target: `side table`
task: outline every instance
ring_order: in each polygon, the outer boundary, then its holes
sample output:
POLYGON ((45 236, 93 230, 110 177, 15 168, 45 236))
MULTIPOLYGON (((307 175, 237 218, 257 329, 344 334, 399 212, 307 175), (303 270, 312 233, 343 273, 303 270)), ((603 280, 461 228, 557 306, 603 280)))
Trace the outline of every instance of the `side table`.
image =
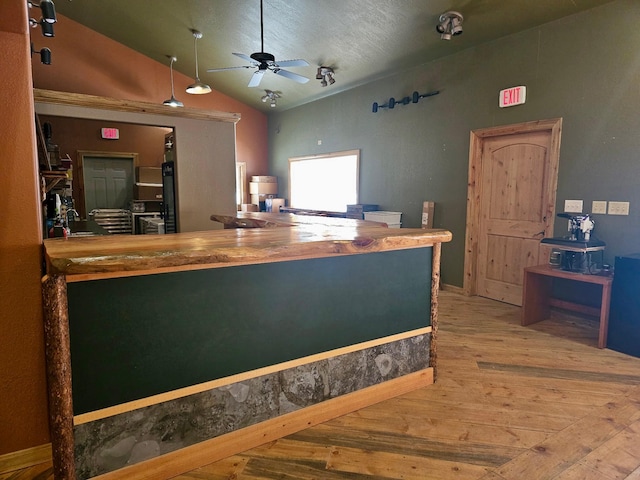
POLYGON ((599 325, 598 348, 606 347, 612 280, 612 276, 593 275, 569 272, 556 268, 552 268, 548 264, 524 268, 523 299, 521 325, 525 326, 550 318, 550 307, 553 306, 590 315, 599 316, 599 325), (593 307, 557 299, 552 297, 552 286, 554 277, 573 281, 600 285, 602 293, 600 309, 593 307))

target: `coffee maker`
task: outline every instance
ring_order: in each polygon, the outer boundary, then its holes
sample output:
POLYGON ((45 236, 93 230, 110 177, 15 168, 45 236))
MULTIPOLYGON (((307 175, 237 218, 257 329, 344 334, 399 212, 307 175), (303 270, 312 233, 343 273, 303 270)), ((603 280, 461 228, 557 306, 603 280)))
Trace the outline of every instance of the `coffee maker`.
POLYGON ((562 237, 542 238, 541 243, 553 246, 550 262, 552 266, 559 267, 567 271, 578 273, 597 274, 602 270, 603 258, 603 253, 606 243, 597 239, 593 233, 595 223, 589 214, 564 212, 556 215, 561 218, 566 218, 568 222, 568 232, 566 236, 562 237))

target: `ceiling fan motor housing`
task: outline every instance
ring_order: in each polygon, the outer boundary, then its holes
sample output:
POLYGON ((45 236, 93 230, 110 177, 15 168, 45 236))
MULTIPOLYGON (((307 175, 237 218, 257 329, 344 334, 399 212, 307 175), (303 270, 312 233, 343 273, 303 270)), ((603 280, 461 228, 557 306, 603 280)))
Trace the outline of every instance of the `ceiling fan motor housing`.
POLYGON ((252 54, 249 57, 256 61, 262 64, 266 64, 273 63, 275 62, 275 58, 272 54, 264 52, 256 52, 252 54))

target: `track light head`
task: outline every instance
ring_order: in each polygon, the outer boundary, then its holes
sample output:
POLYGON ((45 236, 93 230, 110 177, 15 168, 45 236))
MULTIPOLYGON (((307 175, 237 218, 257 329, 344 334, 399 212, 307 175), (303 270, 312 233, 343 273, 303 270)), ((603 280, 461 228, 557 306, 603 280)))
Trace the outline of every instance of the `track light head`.
POLYGON ((40 8, 42 12, 42 20, 46 23, 50 23, 52 24, 57 22, 57 18, 56 13, 55 6, 52 0, 41 0, 38 4, 31 1, 27 1, 28 8, 40 8))
POLYGON ((39 24, 42 31, 42 35, 46 37, 53 37, 55 36, 53 24, 52 23, 48 23, 42 18, 39 22, 33 18, 29 18, 29 24, 32 28, 36 28, 39 24))
POLYGON ((41 62, 42 64, 49 65, 51 64, 51 51, 49 48, 45 47, 40 50, 41 62))
POLYGON ((43 20, 47 23, 56 23, 57 21, 55 6, 52 0, 41 0, 39 6, 42 12, 43 20))
POLYGON ((51 63, 51 51, 50 49, 45 47, 38 51, 34 49, 34 46, 32 42, 31 45, 31 56, 33 56, 33 54, 39 54, 41 58, 41 63, 46 65, 50 65, 51 63))
POLYGON ((54 30, 53 23, 49 23, 45 21, 44 22, 44 19, 40 21, 41 28, 43 36, 48 37, 54 37, 55 35, 54 30))
POLYGON ((462 25, 462 21, 461 17, 453 17, 451 20, 451 32, 453 36, 458 35, 463 33, 462 25))

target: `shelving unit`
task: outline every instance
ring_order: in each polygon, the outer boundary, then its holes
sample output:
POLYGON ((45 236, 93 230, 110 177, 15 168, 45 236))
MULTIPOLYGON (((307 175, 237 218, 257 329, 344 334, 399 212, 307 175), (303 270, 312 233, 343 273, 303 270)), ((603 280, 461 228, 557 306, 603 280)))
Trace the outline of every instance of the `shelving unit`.
POLYGON ((66 182, 68 178, 66 171, 41 171, 40 174, 44 181, 43 192, 43 196, 50 192, 58 186, 60 182, 65 181, 65 187, 67 186, 66 182))

